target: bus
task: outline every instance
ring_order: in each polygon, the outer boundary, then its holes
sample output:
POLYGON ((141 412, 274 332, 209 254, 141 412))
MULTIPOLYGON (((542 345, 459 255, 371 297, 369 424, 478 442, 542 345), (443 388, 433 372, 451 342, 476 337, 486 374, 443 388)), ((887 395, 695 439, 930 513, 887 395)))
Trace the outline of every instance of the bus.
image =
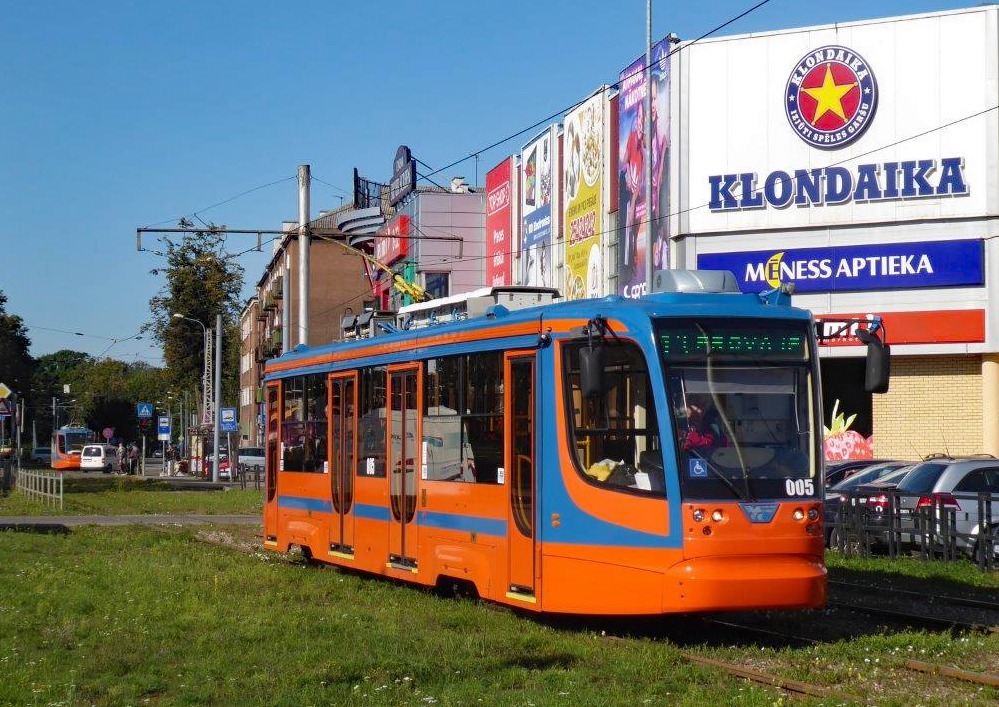
MULTIPOLYGON (((817 330, 809 312, 791 306, 787 287, 760 294, 740 294, 731 273, 669 271, 657 274, 659 291, 636 300, 617 297, 560 302, 556 289, 493 288, 404 307, 397 313, 369 313, 365 327, 344 321, 344 339, 327 345, 298 348, 267 363, 265 371, 265 467, 264 548, 279 552, 300 550, 308 559, 421 585, 452 589, 531 612, 617 616, 729 610, 819 608, 826 600, 822 509, 823 453, 817 330)), ((872 392, 887 389, 888 350, 872 327, 861 333, 869 339, 867 385, 872 392)))
POLYGON ((53 432, 51 447, 51 468, 58 470, 80 470, 80 458, 83 447, 88 443, 96 440, 96 433, 88 428, 76 425, 64 425, 53 432))

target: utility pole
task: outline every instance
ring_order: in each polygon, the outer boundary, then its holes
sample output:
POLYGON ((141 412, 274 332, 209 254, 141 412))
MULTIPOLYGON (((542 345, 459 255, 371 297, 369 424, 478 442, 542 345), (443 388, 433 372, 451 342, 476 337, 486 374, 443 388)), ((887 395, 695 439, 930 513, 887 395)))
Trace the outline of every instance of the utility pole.
POLYGON ((309 295, 309 254, 310 248, 309 225, 311 173, 309 165, 300 165, 298 169, 299 197, 299 254, 298 295, 299 299, 297 337, 295 343, 308 345, 309 325, 308 319, 309 309, 308 305, 309 295))
POLYGON ((214 448, 212 471, 212 483, 218 483, 219 479, 220 449, 220 405, 221 383, 222 337, 222 316, 220 312, 216 318, 215 375, 213 426, 213 438, 214 448))
POLYGON ((646 293, 652 293, 653 277, 653 256, 655 224, 652 218, 654 197, 653 193, 652 170, 653 152, 652 148, 653 134, 651 102, 652 92, 652 0, 646 0, 646 49, 645 70, 644 124, 645 145, 644 168, 644 184, 646 212, 644 217, 647 225, 646 234, 645 275, 646 293))

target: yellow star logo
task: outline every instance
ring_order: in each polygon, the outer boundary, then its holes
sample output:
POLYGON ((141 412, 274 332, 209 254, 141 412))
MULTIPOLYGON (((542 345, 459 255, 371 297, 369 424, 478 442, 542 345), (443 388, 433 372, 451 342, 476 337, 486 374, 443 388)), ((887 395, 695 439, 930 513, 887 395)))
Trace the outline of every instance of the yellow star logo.
POLYGON ((827 63, 822 85, 814 88, 802 88, 803 91, 818 102, 811 123, 813 127, 825 113, 832 112, 845 122, 847 118, 842 106, 842 98, 850 91, 857 86, 856 82, 845 84, 836 84, 829 64, 827 63))

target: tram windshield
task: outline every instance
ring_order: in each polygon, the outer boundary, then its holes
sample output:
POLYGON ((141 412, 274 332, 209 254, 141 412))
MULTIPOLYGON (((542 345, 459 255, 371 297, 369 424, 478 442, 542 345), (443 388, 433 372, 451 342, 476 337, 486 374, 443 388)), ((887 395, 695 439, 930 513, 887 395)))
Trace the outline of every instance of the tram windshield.
POLYGON ((657 341, 665 369, 677 450, 682 493, 685 498, 750 500, 815 496, 818 490, 819 459, 812 360, 806 322, 742 319, 709 318, 662 320, 657 330, 657 341))
POLYGON ((58 433, 57 438, 57 451, 63 454, 80 453, 85 445, 92 440, 92 433, 88 430, 65 430, 58 433))

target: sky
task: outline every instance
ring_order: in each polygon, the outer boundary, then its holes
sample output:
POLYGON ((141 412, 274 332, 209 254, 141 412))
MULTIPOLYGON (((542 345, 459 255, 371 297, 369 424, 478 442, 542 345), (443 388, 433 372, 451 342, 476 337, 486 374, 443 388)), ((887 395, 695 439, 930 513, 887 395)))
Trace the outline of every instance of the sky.
MULTIPOLYGON (((441 172, 432 178, 443 185, 458 175, 482 185, 487 171, 541 130, 529 128, 579 101, 601 85, 615 82, 620 71, 645 50, 646 8, 645 0, 512 0, 458 4, 427 0, 254 2, 229 0, 173 0, 169 2, 49 0, 6 4, 0 39, 0 290, 8 297, 6 312, 23 317, 36 357, 66 348, 129 362, 163 363, 157 341, 136 337, 151 318, 148 300, 163 289, 164 278, 149 271, 163 265, 159 235, 143 235, 143 253, 136 249, 137 227, 175 227, 180 216, 237 229, 275 229, 298 218, 297 167, 309 163, 312 175, 311 216, 349 201, 353 168, 372 180, 388 182, 396 147, 406 143, 421 162, 441 172)), ((716 37, 974 6, 973 0, 840 0, 824 3, 784 0, 734 0, 701 3, 653 0, 653 41, 673 31, 683 40, 695 39, 739 16, 716 37)), ((271 252, 255 253, 256 236, 230 235, 224 248, 246 268, 244 298, 251 296, 271 252)))

